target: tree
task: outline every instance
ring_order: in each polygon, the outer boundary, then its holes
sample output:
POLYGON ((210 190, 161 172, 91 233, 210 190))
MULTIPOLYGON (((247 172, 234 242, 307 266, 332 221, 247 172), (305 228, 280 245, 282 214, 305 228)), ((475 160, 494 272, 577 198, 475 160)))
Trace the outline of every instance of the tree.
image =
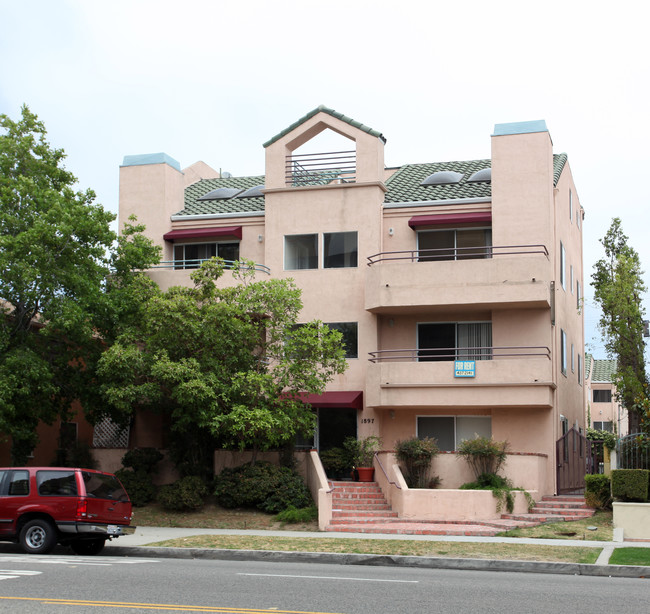
POLYGON ((301 393, 321 393, 334 374, 343 372, 346 365, 340 334, 319 322, 296 325, 301 308, 300 291, 290 280, 255 281, 252 263, 239 262, 233 272, 240 282, 233 287, 218 287, 216 283, 223 273, 223 261, 214 258, 192 273, 193 287, 175 287, 152 296, 146 303, 140 318, 101 357, 99 372, 103 384, 101 389, 108 406, 120 413, 125 423, 134 410, 148 408, 168 412, 176 438, 187 436, 184 441, 206 440, 206 432, 226 448, 265 450, 281 446, 299 434, 313 431, 313 415, 310 408, 300 400, 301 393))
POLYGON ((138 227, 131 226, 113 252, 116 235, 109 227, 115 216, 93 202, 96 196, 91 190, 75 191, 76 178, 63 167, 64 151, 48 145, 44 124, 24 105, 20 120, 12 121, 6 114, 0 116, 0 432, 12 437, 12 462, 23 464, 37 442, 36 427, 40 420, 51 424, 58 416, 65 420, 70 413, 71 402, 92 392, 93 363, 101 351, 98 334, 114 327, 124 310, 117 299, 118 289, 124 294, 140 277, 134 270, 145 261, 155 259, 156 249, 138 236, 138 227), (115 280, 109 282, 111 266, 116 268, 115 280), (116 290, 111 297, 107 291, 109 287, 116 290))
POLYGON ((602 313, 599 324, 608 354, 617 359, 617 367, 614 378, 618 396, 628 412, 629 433, 638 432, 640 427, 642 400, 646 397, 647 377, 645 369, 643 332, 644 328, 643 317, 645 313, 640 298, 647 289, 643 281, 638 253, 628 245, 628 238, 623 232, 620 218, 614 218, 608 231, 601 241, 606 255, 595 264, 595 271, 592 275, 592 284, 595 290, 595 299, 601 308, 602 313))

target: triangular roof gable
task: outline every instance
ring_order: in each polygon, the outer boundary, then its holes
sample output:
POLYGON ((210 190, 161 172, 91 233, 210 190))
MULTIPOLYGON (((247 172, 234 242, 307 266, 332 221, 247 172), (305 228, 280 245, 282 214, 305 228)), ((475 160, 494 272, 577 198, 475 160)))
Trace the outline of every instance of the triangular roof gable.
MULTIPOLYGON (((343 114, 323 105, 320 105, 292 124, 263 144, 265 148, 271 145, 300 126, 319 113, 325 113, 363 132, 381 139, 383 143, 387 143, 385 137, 379 132, 343 114)), ((323 126, 323 130, 327 127, 333 128, 330 126, 323 126)))

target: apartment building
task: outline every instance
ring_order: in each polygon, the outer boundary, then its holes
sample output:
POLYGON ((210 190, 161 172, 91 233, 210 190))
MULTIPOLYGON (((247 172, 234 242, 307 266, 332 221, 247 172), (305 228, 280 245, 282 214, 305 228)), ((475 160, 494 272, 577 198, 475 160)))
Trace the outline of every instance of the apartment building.
POLYGON ((585 375, 587 402, 586 408, 588 425, 595 429, 615 433, 620 437, 628 435, 628 421, 627 412, 616 396, 616 387, 613 380, 616 367, 616 359, 594 359, 592 355, 586 354, 586 370, 585 375))
MULTIPOLYGON (((436 461, 445 488, 456 488, 463 481, 453 453, 462 439, 479 434, 510 442, 507 472, 518 485, 545 494, 556 492, 555 443, 571 426, 584 430, 584 325, 580 308, 583 284, 582 239, 583 212, 565 153, 555 154, 545 121, 497 124, 491 137, 491 158, 384 167, 385 138, 381 133, 322 105, 265 142, 265 174, 247 177, 229 177, 200 162, 184 169, 167 154, 126 156, 120 170, 120 221, 133 214, 147 227, 146 234, 163 248, 163 263, 148 273, 163 288, 190 283, 189 275, 202 259, 217 255, 228 261, 244 258, 256 262, 258 275, 294 279, 303 292, 304 320, 320 319, 344 332, 349 369, 332 381, 326 393, 309 399, 319 418, 314 442, 302 442, 321 450, 340 444, 345 435, 380 435, 387 451, 399 440, 417 435, 435 437, 444 453, 436 461), (327 130, 345 138, 344 151, 318 152, 309 144, 327 130)), ((155 433, 138 445, 157 445, 155 433)), ((235 283, 227 272, 222 283, 235 283)))

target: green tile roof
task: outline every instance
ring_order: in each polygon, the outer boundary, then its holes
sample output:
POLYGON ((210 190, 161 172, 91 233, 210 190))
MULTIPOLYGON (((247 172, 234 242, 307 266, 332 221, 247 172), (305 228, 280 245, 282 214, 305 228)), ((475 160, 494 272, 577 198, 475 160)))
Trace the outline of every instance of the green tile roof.
POLYGON ((320 105, 273 137, 263 144, 265 148, 272 144, 290 132, 315 115, 320 112, 326 113, 364 132, 381 139, 385 144, 386 140, 381 133, 343 114, 323 105, 320 105))
POLYGON ((614 373, 616 371, 617 363, 616 359, 604 360, 594 359, 592 378, 591 378, 592 382, 612 382, 614 373))
POLYGON ((199 201, 198 199, 211 191, 222 187, 247 189, 264 183, 264 176, 253 176, 249 177, 235 177, 215 179, 207 179, 201 180, 185 188, 184 209, 175 214, 175 216, 205 215, 227 213, 242 213, 264 211, 264 197, 240 198, 233 198, 222 200, 199 201))
MULTIPOLYGON (((420 202, 446 200, 455 200, 491 197, 491 182, 467 182, 473 173, 482 169, 491 167, 491 159, 456 161, 421 164, 408 164, 401 167, 386 181, 387 192, 385 196, 385 203, 420 202), (431 174, 440 171, 454 171, 464 174, 459 183, 428 186, 420 186, 421 182, 431 174)), ((185 189, 184 209, 175 214, 175 216, 205 215, 246 213, 264 211, 264 197, 246 198, 242 199, 236 198, 212 201, 198 201, 200 197, 217 188, 230 187, 245 189, 265 183, 265 176, 220 178, 200 180, 185 189)), ((555 186, 567 159, 566 154, 554 155, 554 184, 555 186)))

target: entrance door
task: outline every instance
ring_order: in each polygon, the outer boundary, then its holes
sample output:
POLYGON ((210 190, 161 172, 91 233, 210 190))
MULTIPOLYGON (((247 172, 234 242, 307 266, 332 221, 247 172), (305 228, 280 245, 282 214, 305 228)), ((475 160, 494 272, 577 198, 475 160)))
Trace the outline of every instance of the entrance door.
POLYGON ((349 436, 356 438, 357 434, 357 418, 358 410, 353 408, 320 408, 318 411, 318 436, 317 447, 319 451, 323 451, 336 447, 342 447, 344 440, 349 436))
POLYGON ((559 439, 556 443, 557 489, 557 494, 574 494, 583 493, 585 488, 585 474, 589 472, 592 464, 591 453, 591 448, 586 438, 573 427, 559 439))

